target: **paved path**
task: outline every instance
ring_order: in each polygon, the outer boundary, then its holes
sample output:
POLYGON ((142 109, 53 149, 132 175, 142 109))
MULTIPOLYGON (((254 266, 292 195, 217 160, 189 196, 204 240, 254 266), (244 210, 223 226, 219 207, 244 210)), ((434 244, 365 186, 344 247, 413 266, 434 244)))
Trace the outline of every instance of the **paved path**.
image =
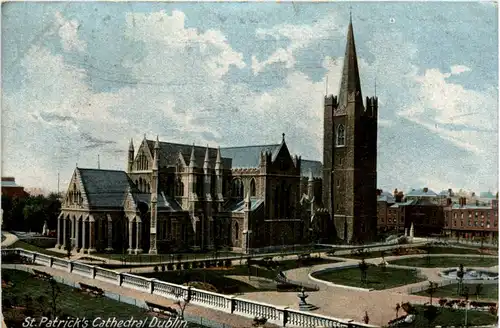
POLYGON ((6 239, 5 240, 1 242, 1 248, 10 246, 15 243, 18 239, 18 237, 13 234, 10 233, 5 231, 1 231, 2 235, 5 236, 6 239))
MULTIPOLYGON (((328 258, 343 260, 344 262, 317 265, 312 267, 304 267, 286 271, 286 277, 292 280, 318 284, 320 291, 309 293, 308 302, 319 307, 316 313, 362 322, 366 310, 369 316, 371 324, 380 325, 386 325, 388 321, 395 318, 395 307, 397 303, 409 302, 415 304, 423 304, 429 301, 428 296, 408 295, 408 289, 427 285, 428 281, 377 291, 361 291, 332 286, 325 283, 314 281, 309 278, 310 273, 326 268, 343 267, 351 265, 357 266, 360 260, 332 257, 328 258)), ((296 293, 255 292, 244 294, 240 297, 250 300, 265 302, 288 307, 298 309, 298 298, 296 293)), ((436 282, 445 280, 437 274, 444 268, 416 268, 430 280, 436 282)), ((426 255, 417 255, 393 256, 384 257, 386 262, 402 258, 421 257, 426 255)), ((372 258, 365 261, 372 264, 378 264, 382 263, 382 258, 372 258)), ((388 267, 403 267, 389 264, 388 267)), ((464 255, 459 256, 475 257, 475 255, 464 255)), ((407 267, 412 269, 416 267, 407 267)))
MULTIPOLYGON (((7 264, 2 266, 3 269, 14 268, 22 266, 26 268, 35 268, 39 270, 75 283, 81 282, 98 287, 106 291, 124 296, 143 300, 164 306, 169 307, 177 308, 174 301, 160 296, 147 293, 101 281, 80 276, 56 269, 43 266, 27 265, 9 265, 7 264)), ((241 328, 251 327, 253 320, 248 318, 195 305, 191 304, 186 307, 185 314, 196 317, 203 318, 223 324, 228 327, 241 328)), ((279 327, 276 325, 266 324, 265 327, 279 327)))

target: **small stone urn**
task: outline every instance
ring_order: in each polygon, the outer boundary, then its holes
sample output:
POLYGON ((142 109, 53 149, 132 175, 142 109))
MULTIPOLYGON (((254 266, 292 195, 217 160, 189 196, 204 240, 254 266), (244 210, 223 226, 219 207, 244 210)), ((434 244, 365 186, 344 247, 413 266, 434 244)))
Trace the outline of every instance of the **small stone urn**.
POLYGON ((305 293, 305 290, 303 286, 301 289, 301 292, 296 296, 298 296, 300 300, 299 305, 299 309, 303 311, 311 311, 317 309, 317 307, 311 304, 308 304, 306 301, 309 295, 305 293))

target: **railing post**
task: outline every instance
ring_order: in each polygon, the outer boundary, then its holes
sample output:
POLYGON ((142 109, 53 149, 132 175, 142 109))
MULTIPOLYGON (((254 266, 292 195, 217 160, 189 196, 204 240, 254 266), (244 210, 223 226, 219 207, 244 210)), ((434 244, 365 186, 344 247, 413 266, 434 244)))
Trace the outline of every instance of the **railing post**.
POLYGON ((96 268, 95 266, 91 266, 91 271, 90 275, 91 273, 91 278, 94 279, 95 279, 96 275, 96 268))
POLYGON ((278 316, 280 321, 280 325, 285 328, 288 321, 288 313, 287 309, 290 307, 280 307, 276 306, 276 310, 278 311, 278 316))
POLYGON ((33 265, 35 263, 36 257, 36 253, 32 253, 32 259, 33 265))
POLYGON ((123 281, 123 277, 121 272, 118 272, 117 279, 118 286, 121 286, 123 281))
POLYGON ((68 261, 68 272, 71 273, 73 269, 73 263, 72 261, 68 261))
POLYGON ((53 257, 49 257, 49 267, 52 267, 53 266, 53 262, 54 258, 53 257))
POLYGON ((155 282, 157 279, 153 278, 151 279, 150 280, 149 289, 149 293, 152 294, 153 294, 154 290, 154 286, 155 282))
POLYGON ((235 297, 237 296, 231 296, 227 298, 229 304, 228 305, 228 309, 230 314, 234 313, 236 305, 237 298, 235 297))

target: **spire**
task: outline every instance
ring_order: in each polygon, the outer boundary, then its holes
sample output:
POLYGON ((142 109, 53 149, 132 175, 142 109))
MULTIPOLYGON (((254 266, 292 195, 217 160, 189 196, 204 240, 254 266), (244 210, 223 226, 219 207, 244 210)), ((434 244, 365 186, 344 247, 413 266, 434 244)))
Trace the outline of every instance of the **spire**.
POLYGON ((222 168, 222 164, 221 155, 220 146, 218 146, 217 153, 215 168, 217 170, 221 169, 222 168))
POLYGON ((196 167, 195 158, 195 148, 194 143, 193 143, 190 159, 189 167, 193 168, 196 167))
POLYGON ((158 135, 157 137, 154 145, 154 149, 156 150, 160 149, 159 140, 158 135))
POLYGON ((348 29, 346 47, 343 69, 340 88, 339 95, 339 102, 340 106, 346 106, 348 101, 348 95, 352 93, 356 95, 356 100, 362 102, 361 86, 360 81, 358 65, 355 45, 353 29, 352 22, 352 18, 350 18, 348 29))
POLYGON ((285 140, 285 133, 282 133, 282 141, 284 144, 285 140))
POLYGON ((207 143, 207 145, 205 154, 204 163, 204 168, 209 168, 209 147, 207 143))
POLYGON ((132 152, 134 151, 133 139, 131 138, 129 146, 129 151, 133 151, 132 152))

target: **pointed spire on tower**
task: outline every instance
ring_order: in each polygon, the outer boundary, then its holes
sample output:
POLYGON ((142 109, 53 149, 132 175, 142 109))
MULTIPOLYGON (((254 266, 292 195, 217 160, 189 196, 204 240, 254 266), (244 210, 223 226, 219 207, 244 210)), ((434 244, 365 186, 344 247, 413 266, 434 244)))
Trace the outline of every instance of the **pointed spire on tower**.
POLYGON ((129 146, 129 151, 134 151, 133 138, 131 138, 129 146))
POLYGON ((154 147, 155 150, 160 149, 159 140, 158 134, 155 142, 154 147))
POLYGON ((207 145, 205 154, 204 163, 204 168, 207 169, 209 168, 209 147, 207 143, 207 145))
POLYGON ((196 167, 195 156, 195 147, 194 142, 192 148, 191 153, 189 167, 193 168, 196 167))
POLYGON ((282 143, 286 142, 285 141, 285 133, 282 133, 282 143))
POLYGON ((362 101, 361 87, 359 73, 354 36, 352 22, 352 18, 351 16, 348 28, 346 47, 345 55, 340 88, 339 95, 339 104, 342 106, 346 106, 348 102, 348 95, 354 93, 356 101, 362 101))
POLYGON ((222 164, 221 155, 220 146, 218 146, 217 153, 217 155, 215 165, 215 169, 218 170, 222 168, 222 164))

